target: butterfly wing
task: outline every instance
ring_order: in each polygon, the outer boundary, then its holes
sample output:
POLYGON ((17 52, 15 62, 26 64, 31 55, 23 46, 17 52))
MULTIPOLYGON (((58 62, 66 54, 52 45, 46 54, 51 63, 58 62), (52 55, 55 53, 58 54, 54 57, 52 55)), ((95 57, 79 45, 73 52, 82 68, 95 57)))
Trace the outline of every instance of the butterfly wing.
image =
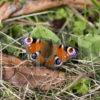
POLYGON ((69 60, 69 59, 76 55, 75 49, 71 47, 68 47, 66 50, 63 45, 52 44, 52 42, 50 41, 45 41, 37 39, 27 39, 26 47, 27 51, 31 56, 31 58, 33 61, 37 61, 41 64, 43 64, 48 67, 52 67, 57 66, 57 67, 62 65, 64 61, 65 62, 69 60))
POLYGON ((74 48, 70 47, 69 47, 66 49, 65 50, 63 45, 53 45, 53 48, 52 53, 48 59, 47 63, 46 61, 46 66, 49 67, 57 67, 61 66, 64 62, 66 62, 71 58, 75 57, 76 55, 76 50, 74 48))
POLYGON ((30 55, 30 59, 34 61, 36 61, 40 63, 44 63, 44 58, 41 54, 41 50, 43 49, 43 43, 40 39, 30 38, 26 38, 24 41, 25 46, 28 54, 30 55))

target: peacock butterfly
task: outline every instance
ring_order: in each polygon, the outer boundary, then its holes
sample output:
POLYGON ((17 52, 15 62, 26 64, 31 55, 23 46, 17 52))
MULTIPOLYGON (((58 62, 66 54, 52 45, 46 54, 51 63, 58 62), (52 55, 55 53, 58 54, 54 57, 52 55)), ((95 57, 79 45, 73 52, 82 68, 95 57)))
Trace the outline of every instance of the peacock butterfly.
POLYGON ((58 67, 62 65, 63 63, 67 61, 71 58, 75 57, 76 56, 76 52, 75 48, 71 47, 64 48, 64 47, 61 43, 60 45, 56 44, 53 44, 52 41, 39 39, 34 38, 30 37, 28 37, 24 39, 24 43, 27 51, 30 56, 30 58, 32 61, 39 62, 39 63, 44 65, 48 67, 54 67, 52 66, 57 67, 58 67))

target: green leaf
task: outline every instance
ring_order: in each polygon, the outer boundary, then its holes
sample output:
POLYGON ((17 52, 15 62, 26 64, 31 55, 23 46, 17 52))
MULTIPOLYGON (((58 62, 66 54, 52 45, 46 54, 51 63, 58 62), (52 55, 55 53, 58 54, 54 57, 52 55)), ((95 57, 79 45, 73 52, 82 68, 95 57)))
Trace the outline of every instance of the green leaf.
POLYGON ((89 89, 87 85, 86 84, 82 84, 82 87, 81 85, 80 89, 76 92, 84 94, 88 92, 89 89))
POLYGON ((74 25, 73 32, 77 34, 82 34, 86 27, 86 22, 79 20, 81 21, 75 21, 74 25))
POLYGON ((99 57, 100 55, 100 35, 96 35, 88 34, 85 36, 83 36, 78 39, 78 42, 79 50, 81 53, 82 57, 88 57, 88 60, 91 59, 91 55, 93 57, 99 57))
POLYGON ((41 39, 52 40, 54 44, 55 43, 61 43, 61 40, 59 39, 57 35, 47 28, 42 26, 38 26, 36 27, 35 27, 31 33, 31 35, 32 37, 41 39))
POLYGON ((74 90, 72 89, 76 90, 76 93, 81 94, 86 94, 89 90, 90 81, 87 77, 86 79, 84 78, 80 80, 77 84, 78 85, 76 85, 71 89, 74 90))
POLYGON ((81 83, 81 85, 77 92, 80 93, 84 94, 88 92, 89 88, 90 81, 87 79, 82 79, 80 83, 81 83))
POLYGON ((71 14, 69 9, 62 7, 54 9, 54 13, 50 13, 48 14, 48 18, 51 20, 58 19, 67 18, 70 12, 70 14, 71 14))
POLYGON ((65 18, 67 15, 66 10, 63 8, 59 8, 58 10, 57 8, 56 15, 56 19, 58 19, 65 18))

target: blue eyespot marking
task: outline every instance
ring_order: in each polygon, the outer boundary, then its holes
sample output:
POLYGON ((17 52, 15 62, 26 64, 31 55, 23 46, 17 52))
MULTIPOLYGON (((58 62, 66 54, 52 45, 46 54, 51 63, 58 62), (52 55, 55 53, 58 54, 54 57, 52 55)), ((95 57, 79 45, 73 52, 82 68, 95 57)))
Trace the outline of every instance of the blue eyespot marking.
POLYGON ((32 53, 32 59, 36 59, 37 55, 35 52, 33 55, 32 53))
POLYGON ((32 54, 31 57, 32 60, 37 60, 35 59, 39 56, 40 52, 36 52, 32 54))
POLYGON ((58 58, 60 57, 55 57, 55 62, 53 63, 57 66, 61 66, 62 65, 62 61, 58 58))

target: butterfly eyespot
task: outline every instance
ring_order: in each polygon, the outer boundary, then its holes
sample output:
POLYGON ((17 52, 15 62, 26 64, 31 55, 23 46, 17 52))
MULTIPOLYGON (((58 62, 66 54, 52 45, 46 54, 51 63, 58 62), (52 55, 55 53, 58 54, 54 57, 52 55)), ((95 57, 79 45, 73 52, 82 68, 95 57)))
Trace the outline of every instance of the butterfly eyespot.
POLYGON ((40 52, 36 52, 32 54, 31 57, 32 60, 37 60, 35 59, 39 56, 40 52))
POLYGON ((62 61, 58 58, 60 57, 55 57, 54 65, 55 64, 57 66, 61 66, 62 65, 62 61))
POLYGON ((76 55, 76 51, 73 47, 69 47, 68 46, 67 51, 71 58, 75 57, 76 55))
POLYGON ((29 45, 32 43, 33 39, 30 37, 24 39, 24 44, 29 45))

